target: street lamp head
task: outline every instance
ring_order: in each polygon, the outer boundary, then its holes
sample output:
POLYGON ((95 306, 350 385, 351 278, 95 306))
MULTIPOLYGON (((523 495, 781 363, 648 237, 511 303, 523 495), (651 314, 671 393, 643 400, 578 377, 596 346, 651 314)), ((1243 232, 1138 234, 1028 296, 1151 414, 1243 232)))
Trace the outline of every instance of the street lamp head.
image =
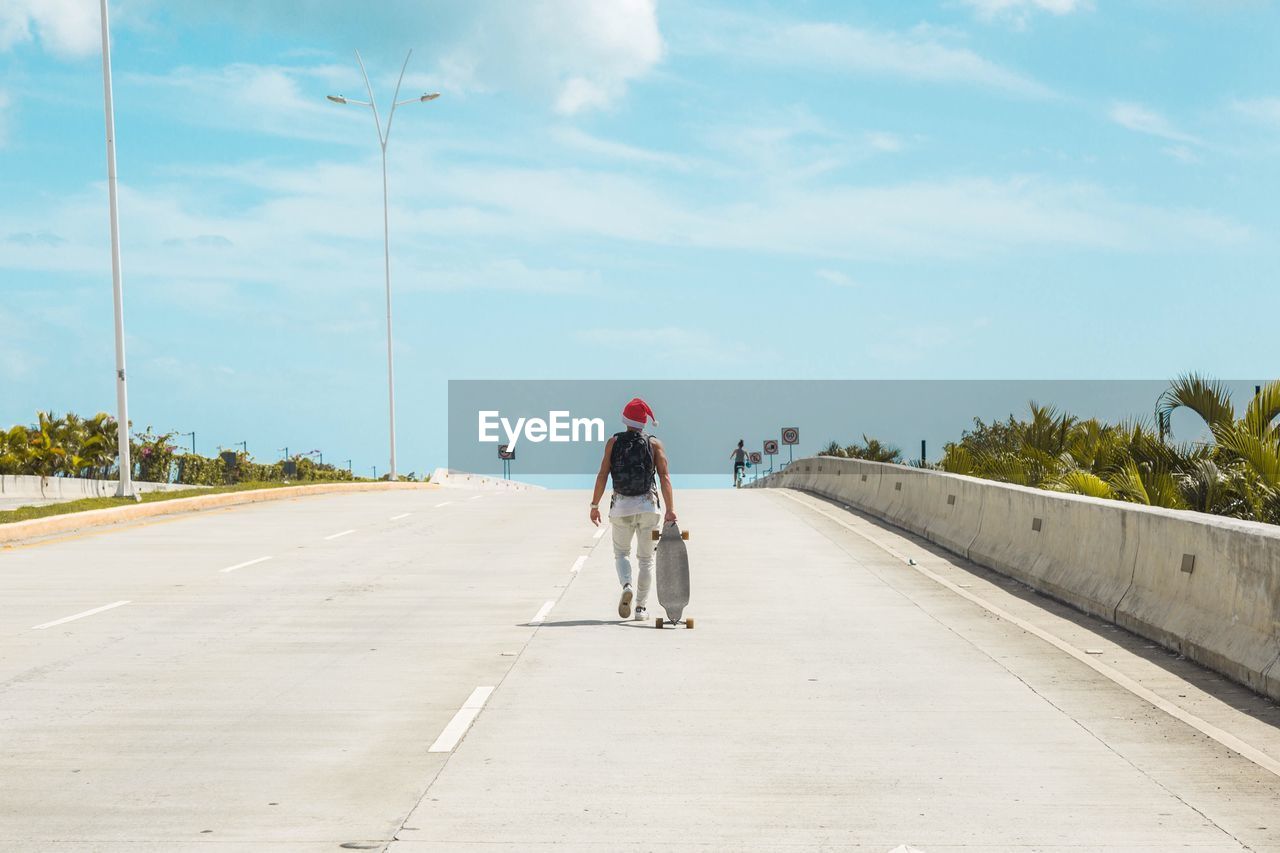
POLYGON ((433 100, 440 97, 440 93, 437 92, 433 93, 426 93, 421 96, 420 100, 424 102, 433 100))
POLYGON ((346 104, 347 100, 344 96, 332 95, 326 95, 327 99, 335 103, 342 104, 346 104))

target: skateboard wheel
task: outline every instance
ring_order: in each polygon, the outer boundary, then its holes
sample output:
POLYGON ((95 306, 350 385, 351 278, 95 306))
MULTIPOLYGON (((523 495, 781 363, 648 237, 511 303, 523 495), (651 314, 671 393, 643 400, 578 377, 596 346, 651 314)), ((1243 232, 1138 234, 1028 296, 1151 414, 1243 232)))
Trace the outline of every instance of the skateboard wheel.
POLYGON ((694 629, 694 619, 688 617, 685 621, 686 629, 694 629))
POLYGON ((664 622, 662 617, 655 617, 655 627, 659 629, 663 627, 664 622))
POLYGON ((681 532, 681 538, 686 541, 689 539, 689 531, 686 530, 681 532))

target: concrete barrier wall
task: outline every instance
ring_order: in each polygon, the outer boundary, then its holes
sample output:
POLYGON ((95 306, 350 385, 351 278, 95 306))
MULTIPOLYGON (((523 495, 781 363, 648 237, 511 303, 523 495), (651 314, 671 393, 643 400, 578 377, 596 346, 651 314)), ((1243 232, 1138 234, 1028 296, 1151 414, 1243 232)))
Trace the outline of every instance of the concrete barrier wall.
POLYGON ((1017 579, 1042 592, 1155 641, 1274 698, 1280 699, 1280 527, 1185 511, 1167 510, 1023 487, 903 466, 823 457, 802 460, 757 482, 754 486, 795 488, 815 492, 890 522, 977 563, 1017 579))
POLYGON ((969 551, 980 531, 985 491, 968 479, 951 475, 928 477, 925 494, 927 517, 924 537, 949 550, 968 557, 969 551))
MULTIPOLYGON (((102 480, 62 477, 45 477, 25 475, 0 475, 0 497, 10 503, 28 499, 37 502, 66 501, 86 498, 115 496, 117 480, 102 480)), ((143 492, 184 490, 202 487, 188 485, 134 481, 137 490, 143 492)))
POLYGON ((516 491, 539 490, 543 487, 512 480, 508 480, 443 468, 438 468, 430 475, 430 481, 436 485, 462 487, 473 489, 501 491, 516 491))
POLYGON ((1280 539, 1272 526, 1232 520, 1209 524, 1188 524, 1177 511, 1154 511, 1136 515, 1132 520, 1139 549, 1132 585, 1117 607, 1116 622, 1273 697, 1280 699, 1280 557, 1280 539))
POLYGON ((967 552, 970 560, 1019 579, 1036 589, 1092 614, 1114 622, 1115 609, 1132 580, 1137 552, 1128 515, 1116 503, 1010 485, 995 489, 984 483, 978 487, 985 489, 979 532, 967 552))

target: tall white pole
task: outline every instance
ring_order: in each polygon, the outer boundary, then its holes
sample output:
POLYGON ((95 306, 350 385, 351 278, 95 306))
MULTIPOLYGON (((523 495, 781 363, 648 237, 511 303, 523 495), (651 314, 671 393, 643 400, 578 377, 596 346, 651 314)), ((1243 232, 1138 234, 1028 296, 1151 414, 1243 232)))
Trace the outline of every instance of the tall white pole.
POLYGON ((424 94, 420 97, 400 102, 399 95, 407 65, 412 55, 412 50, 407 52, 393 95, 386 125, 384 131, 371 83, 358 49, 355 53, 369 96, 368 103, 348 99, 344 96, 329 95, 328 100, 341 104, 352 103, 370 108, 381 150, 384 205, 384 260, 386 307, 390 458, 390 480, 396 480, 398 476, 396 452, 396 424, 394 382, 394 357, 389 236, 389 190, 387 160, 387 148, 395 111, 401 105, 416 101, 429 101, 439 97, 439 93, 424 94))
POLYGON ((389 194, 387 172, 387 158, 386 139, 382 143, 382 166, 384 197, 384 251, 385 273, 387 339, 387 353, 389 404, 390 442, 390 481, 398 480, 396 456, 396 421, 394 387, 393 334, 392 321, 391 282, 389 245, 389 194))
POLYGON ((132 466, 130 449, 125 356, 121 256, 119 238, 115 137, 110 52, 109 20, 107 0, 100 0, 104 93, 110 221, 111 255, 112 259, 117 408, 118 414, 119 481, 117 497, 133 497, 132 466))

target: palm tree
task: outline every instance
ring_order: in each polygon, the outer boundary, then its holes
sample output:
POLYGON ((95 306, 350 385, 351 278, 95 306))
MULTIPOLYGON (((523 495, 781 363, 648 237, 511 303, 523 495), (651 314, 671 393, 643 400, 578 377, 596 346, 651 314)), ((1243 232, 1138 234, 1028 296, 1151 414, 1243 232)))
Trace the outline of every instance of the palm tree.
POLYGON ((1233 515, 1275 522, 1280 520, 1280 432, 1274 424, 1280 413, 1280 381, 1268 381, 1250 401, 1243 418, 1237 420, 1229 389, 1221 382, 1206 379, 1196 374, 1188 374, 1175 380, 1159 400, 1157 412, 1166 419, 1177 408, 1187 408, 1201 416, 1213 438, 1212 459, 1213 469, 1203 468, 1183 480, 1195 502, 1211 501, 1233 515))
POLYGON ((862 438, 862 444, 852 444, 843 449, 847 457, 870 461, 888 463, 900 463, 902 458, 901 451, 897 448, 870 437, 863 433, 862 438))
POLYGON ((1018 484, 1168 508, 1187 509, 1280 523, 1280 382, 1269 383, 1251 400, 1243 418, 1238 420, 1226 385, 1192 374, 1175 379, 1157 401, 1156 416, 1163 425, 1178 407, 1198 413, 1213 441, 1174 443, 1143 420, 1109 424, 1093 419, 1083 420, 1031 402, 1028 419, 986 423, 976 419, 959 441, 947 444, 940 467, 947 471, 1018 484))

